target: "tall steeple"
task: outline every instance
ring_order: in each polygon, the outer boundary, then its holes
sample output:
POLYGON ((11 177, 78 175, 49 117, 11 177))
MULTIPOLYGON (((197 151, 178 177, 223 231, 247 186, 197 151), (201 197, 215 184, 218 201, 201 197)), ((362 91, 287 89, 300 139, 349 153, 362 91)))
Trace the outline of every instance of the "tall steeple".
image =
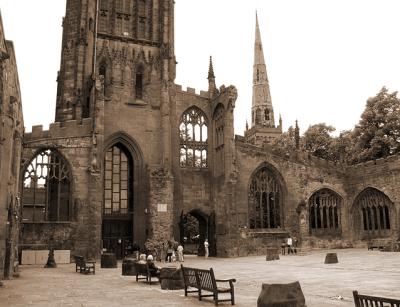
POLYGON ((217 92, 217 90, 215 80, 215 76, 213 67, 212 56, 210 56, 209 62, 208 79, 209 86, 208 90, 210 98, 213 98, 217 92))
POLYGON ((265 63, 263 50, 259 26, 257 12, 256 13, 255 41, 254 50, 253 79, 253 86, 252 109, 252 117, 251 126, 261 125, 268 127, 275 127, 274 115, 268 80, 267 71, 265 63))

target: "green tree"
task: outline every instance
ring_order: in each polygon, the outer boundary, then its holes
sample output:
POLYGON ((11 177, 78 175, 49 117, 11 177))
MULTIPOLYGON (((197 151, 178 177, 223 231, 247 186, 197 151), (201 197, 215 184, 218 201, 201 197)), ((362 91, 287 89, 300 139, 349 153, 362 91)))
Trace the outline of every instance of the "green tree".
POLYGON ((351 162, 356 163, 384 157, 400 152, 400 100, 397 96, 397 92, 390 93, 384 86, 377 95, 368 99, 364 112, 362 113, 360 122, 355 128, 352 135, 355 145, 353 155, 351 162))
POLYGON ((321 123, 310 126, 305 132, 303 138, 304 149, 312 153, 313 155, 324 159, 333 160, 335 155, 332 152, 332 146, 333 138, 330 134, 336 130, 335 128, 324 123, 321 123))
POLYGON ((287 131, 282 133, 279 137, 275 139, 272 145, 273 145, 276 150, 282 153, 284 153, 292 151, 296 149, 295 138, 295 129, 291 126, 290 126, 287 131))

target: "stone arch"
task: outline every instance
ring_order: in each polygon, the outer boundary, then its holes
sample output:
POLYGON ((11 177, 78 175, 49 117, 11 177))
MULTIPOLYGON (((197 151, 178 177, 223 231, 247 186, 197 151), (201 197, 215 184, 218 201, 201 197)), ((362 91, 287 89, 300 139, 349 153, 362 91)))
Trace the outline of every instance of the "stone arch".
POLYGON ((27 221, 40 222, 45 221, 58 222, 69 221, 73 219, 72 204, 73 178, 73 170, 71 165, 64 155, 56 147, 46 147, 45 146, 36 150, 33 154, 30 159, 26 161, 21 169, 21 178, 20 182, 21 192, 23 219, 27 221))
POLYGON ((102 231, 103 247, 108 248, 117 254, 117 258, 123 258, 129 251, 134 241, 143 246, 146 239, 145 213, 148 208, 147 199, 147 191, 145 166, 143 154, 137 142, 125 132, 120 131, 110 135, 104 143, 102 163, 103 176, 102 219, 102 231), (117 197, 117 205, 112 204, 112 209, 108 209, 109 198, 114 202, 114 198, 109 197, 110 194, 117 197), (111 183, 107 182, 107 178, 114 175, 116 172, 116 191, 114 191, 114 179, 108 179, 111 183), (113 169, 112 173, 106 177, 110 168, 113 169), (119 233, 111 237, 111 233, 119 233), (114 207, 119 208, 119 210, 115 210, 114 207), (112 167, 108 166, 112 162, 112 167))
POLYGON ((380 190, 373 187, 367 187, 356 196, 351 209, 353 221, 354 233, 355 237, 362 240, 369 240, 373 238, 382 238, 389 237, 395 234, 397 227, 397 213, 394 204, 386 194, 380 190))
POLYGON ((204 243, 205 239, 207 238, 209 242, 209 256, 216 256, 216 245, 215 222, 215 212, 213 211, 209 214, 198 208, 194 208, 185 213, 182 210, 179 226, 180 224, 180 240, 185 243, 186 230, 185 229, 185 222, 188 215, 194 217, 198 222, 198 236, 197 256, 204 256, 205 252, 204 243))
POLYGON ((209 146, 208 138, 210 134, 209 131, 209 121, 205 112, 196 106, 192 105, 183 112, 180 118, 179 124, 180 164, 181 167, 208 168, 208 144, 209 146))
POLYGON ((287 193, 285 181, 280 173, 271 163, 263 162, 254 170, 249 179, 248 188, 248 225, 250 229, 277 228, 284 228, 284 214, 285 200, 287 193))
POLYGON ((342 219, 341 214, 343 206, 343 199, 338 193, 331 189, 325 187, 316 191, 308 198, 307 205, 309 220, 309 230, 310 234, 320 236, 340 236, 342 231, 341 221, 342 219))

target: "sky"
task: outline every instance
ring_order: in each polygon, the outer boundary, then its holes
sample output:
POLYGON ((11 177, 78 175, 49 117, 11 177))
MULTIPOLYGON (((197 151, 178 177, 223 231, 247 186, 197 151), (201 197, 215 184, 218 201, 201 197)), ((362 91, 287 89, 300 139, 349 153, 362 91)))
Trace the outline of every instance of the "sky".
MULTIPOLYGON (((255 13, 257 9, 273 105, 276 120, 281 113, 284 131, 298 119, 302 134, 310 125, 322 122, 334 126, 338 132, 353 128, 358 122, 367 100, 385 86, 391 91, 400 90, 400 0, 175 0, 175 52, 178 64, 176 83, 186 87, 195 88, 197 92, 208 89, 207 77, 209 56, 212 55, 217 86, 234 84, 238 90, 235 112, 235 133, 243 135, 246 119, 250 122, 252 91, 252 74, 255 27, 255 13)), ((65 0, 0 0, 0 6, 7 39, 14 41, 21 87, 26 131, 30 131, 32 125, 42 124, 45 128, 54 121, 56 92, 56 78, 59 67, 61 50, 62 18, 65 14, 65 0)))

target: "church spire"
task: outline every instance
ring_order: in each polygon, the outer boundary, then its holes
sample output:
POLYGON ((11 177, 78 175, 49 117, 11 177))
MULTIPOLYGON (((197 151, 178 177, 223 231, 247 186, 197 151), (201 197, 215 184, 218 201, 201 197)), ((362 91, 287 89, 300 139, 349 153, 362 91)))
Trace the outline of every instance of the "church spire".
POLYGON ((270 127, 275 127, 274 115, 267 74, 265 62, 260 31, 257 13, 256 11, 255 43, 254 48, 253 80, 253 87, 252 110, 252 126, 259 125, 270 127))
POLYGON ((212 98, 213 98, 217 92, 217 88, 216 87, 214 71, 213 67, 212 56, 210 56, 209 64, 208 77, 209 89, 208 87, 209 97, 212 98))

